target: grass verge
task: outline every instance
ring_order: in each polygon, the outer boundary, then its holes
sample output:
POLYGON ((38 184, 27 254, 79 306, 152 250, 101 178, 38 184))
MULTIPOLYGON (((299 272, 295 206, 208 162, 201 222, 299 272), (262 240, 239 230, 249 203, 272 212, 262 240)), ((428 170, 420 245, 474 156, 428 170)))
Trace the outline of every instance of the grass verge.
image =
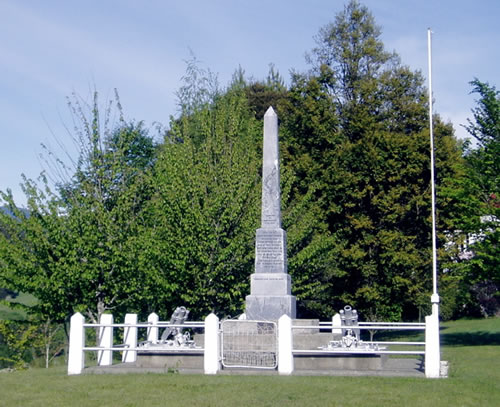
POLYGON ((182 375, 174 374, 86 375, 68 377, 64 366, 48 369, 35 369, 10 373, 0 373, 0 405, 29 406, 163 406, 191 405, 200 406, 401 406, 500 406, 500 348, 498 343, 500 336, 500 319, 454 321, 442 325, 443 360, 448 360, 451 365, 449 379, 382 378, 378 377, 227 376, 182 375))

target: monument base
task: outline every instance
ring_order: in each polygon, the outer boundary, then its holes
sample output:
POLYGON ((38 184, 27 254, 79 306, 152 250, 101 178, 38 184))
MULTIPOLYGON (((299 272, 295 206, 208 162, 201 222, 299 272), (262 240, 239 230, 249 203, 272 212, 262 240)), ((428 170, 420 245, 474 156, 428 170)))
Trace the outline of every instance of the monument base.
POLYGON ((157 368, 179 370, 183 369, 192 370, 198 370, 199 372, 203 372, 204 364, 203 366, 204 355, 202 351, 198 353, 167 352, 138 352, 137 359, 134 366, 141 368, 157 368))
POLYGON ((343 354, 335 355, 327 354, 329 355, 310 354, 305 353, 298 355, 294 355, 294 369, 297 371, 323 371, 327 372, 331 370, 352 371, 382 370, 384 367, 388 359, 387 355, 362 355, 358 354, 354 355, 343 354))
POLYGON ((262 320, 277 321, 284 313, 294 320, 296 317, 296 297, 291 295, 272 296, 264 295, 248 295, 246 298, 246 307, 245 312, 247 320, 262 320))
POLYGON ((291 294, 291 278, 289 274, 283 273, 255 273, 251 275, 251 296, 285 296, 291 294))

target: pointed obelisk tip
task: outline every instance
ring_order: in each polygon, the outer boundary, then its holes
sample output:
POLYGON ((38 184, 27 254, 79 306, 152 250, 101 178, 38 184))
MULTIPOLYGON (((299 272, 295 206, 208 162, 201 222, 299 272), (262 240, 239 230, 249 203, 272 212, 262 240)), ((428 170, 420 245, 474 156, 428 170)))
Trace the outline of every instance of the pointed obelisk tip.
POLYGON ((265 118, 267 116, 276 116, 276 114, 273 108, 272 107, 271 105, 266 112, 265 114, 265 118))

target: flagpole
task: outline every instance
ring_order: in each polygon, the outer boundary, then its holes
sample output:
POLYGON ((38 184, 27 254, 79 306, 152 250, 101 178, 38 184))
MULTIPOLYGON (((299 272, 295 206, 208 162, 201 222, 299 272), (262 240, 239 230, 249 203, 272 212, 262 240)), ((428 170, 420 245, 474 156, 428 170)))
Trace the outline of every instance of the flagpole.
POLYGON ((429 378, 439 378, 441 375, 440 368, 441 364, 440 351, 439 316, 439 296, 437 290, 437 260, 436 227, 435 178, 434 149, 433 122, 432 87, 432 70, 431 47, 431 30, 429 27, 428 32, 428 69, 429 91, 429 116, 431 168, 431 188, 432 236, 432 261, 433 283, 433 291, 431 296, 432 312, 431 316, 426 316, 425 344, 425 375, 429 378))
POLYGON ((431 301, 433 303, 439 303, 439 298, 437 290, 437 258, 436 225, 435 178, 434 146, 433 123, 433 111, 432 88, 432 67, 431 30, 429 27, 428 32, 428 62, 429 102, 429 118, 430 140, 430 149, 431 161, 430 165, 431 173, 431 200, 432 222, 432 264, 433 286, 431 301))

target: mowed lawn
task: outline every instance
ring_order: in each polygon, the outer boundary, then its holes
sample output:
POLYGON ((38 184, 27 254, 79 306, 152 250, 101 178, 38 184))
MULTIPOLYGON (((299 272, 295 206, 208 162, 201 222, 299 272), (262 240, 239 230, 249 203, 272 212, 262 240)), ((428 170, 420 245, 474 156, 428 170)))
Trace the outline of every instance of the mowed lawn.
POLYGON ((217 376, 164 374, 84 375, 67 377, 64 366, 48 369, 34 369, 9 373, 0 373, 0 406, 226 406, 354 406, 358 407, 375 406, 475 406, 500 406, 500 317, 483 320, 462 320, 442 324, 442 358, 450 362, 450 377, 445 379, 362 377, 246 376, 217 376))

